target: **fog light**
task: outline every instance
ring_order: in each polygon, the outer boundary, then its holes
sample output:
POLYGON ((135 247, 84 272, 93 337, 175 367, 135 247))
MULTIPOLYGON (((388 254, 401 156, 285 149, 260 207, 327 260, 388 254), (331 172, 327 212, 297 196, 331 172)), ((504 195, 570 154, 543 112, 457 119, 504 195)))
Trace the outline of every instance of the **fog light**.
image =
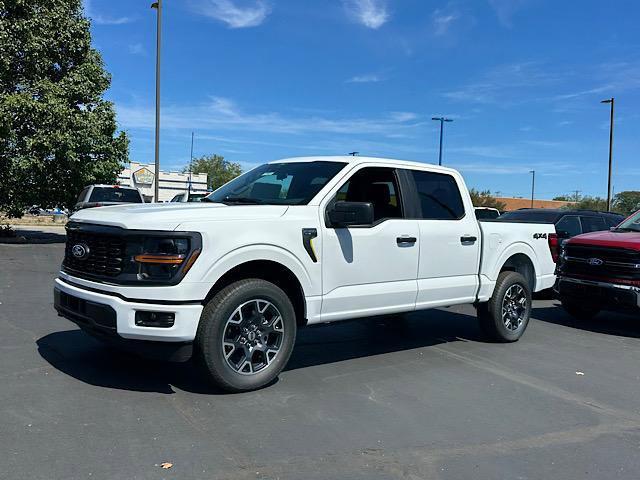
POLYGON ((135 326, 164 328, 169 328, 173 326, 175 321, 175 313, 171 312, 161 312, 141 311, 137 311, 135 315, 135 326))

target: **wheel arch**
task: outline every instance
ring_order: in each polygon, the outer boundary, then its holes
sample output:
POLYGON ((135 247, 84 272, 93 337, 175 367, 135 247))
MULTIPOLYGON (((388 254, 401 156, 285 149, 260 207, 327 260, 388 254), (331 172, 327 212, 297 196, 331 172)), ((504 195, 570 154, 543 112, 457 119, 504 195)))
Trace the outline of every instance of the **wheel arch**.
POLYGON ((302 284, 299 279, 293 271, 282 263, 274 260, 259 259, 255 259, 240 263, 230 268, 217 279, 207 294, 203 303, 207 303, 210 300, 220 291, 230 284, 240 280, 251 278, 256 278, 271 282, 283 290, 291 300, 296 314, 296 319, 298 326, 302 326, 306 325, 306 307, 305 292, 302 284))
POLYGON ((532 293, 535 291, 536 283, 536 271, 534 263, 530 257, 526 253, 518 252, 520 253, 515 253, 506 259, 500 268, 498 274, 507 271, 512 271, 521 274, 527 281, 530 287, 532 293))

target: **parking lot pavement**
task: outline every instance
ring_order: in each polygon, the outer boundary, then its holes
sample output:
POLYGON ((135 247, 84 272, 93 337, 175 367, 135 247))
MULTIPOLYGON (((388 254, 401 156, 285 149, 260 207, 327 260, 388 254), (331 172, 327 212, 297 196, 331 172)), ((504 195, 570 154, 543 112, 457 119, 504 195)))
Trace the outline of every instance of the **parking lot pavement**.
POLYGON ((536 301, 530 328, 520 342, 508 345, 484 343, 479 336, 472 307, 463 307, 415 313, 402 318, 361 320, 302 330, 289 366, 274 385, 253 393, 224 395, 205 384, 192 364, 162 364, 120 354, 104 347, 55 314, 52 307, 52 284, 62 256, 63 244, 0 245, 0 479, 50 479, 59 478, 178 479, 463 479, 638 478, 640 459, 640 326, 635 318, 605 314, 591 322, 574 322, 553 301, 536 301), (158 465, 170 461, 174 466, 166 471, 158 465))

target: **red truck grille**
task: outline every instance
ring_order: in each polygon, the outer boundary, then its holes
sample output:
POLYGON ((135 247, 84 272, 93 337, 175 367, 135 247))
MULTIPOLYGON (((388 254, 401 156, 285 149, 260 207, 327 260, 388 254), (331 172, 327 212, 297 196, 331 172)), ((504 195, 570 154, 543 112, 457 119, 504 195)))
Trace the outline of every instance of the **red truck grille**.
POLYGON ((634 250, 618 248, 591 246, 570 243, 565 246, 560 271, 561 275, 612 281, 617 278, 623 283, 634 284, 640 280, 640 252, 634 250))

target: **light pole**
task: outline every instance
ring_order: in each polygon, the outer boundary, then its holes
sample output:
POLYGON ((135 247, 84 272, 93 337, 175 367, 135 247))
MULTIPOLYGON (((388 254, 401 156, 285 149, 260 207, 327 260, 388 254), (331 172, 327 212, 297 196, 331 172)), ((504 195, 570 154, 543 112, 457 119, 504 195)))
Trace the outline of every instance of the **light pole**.
POLYGON ((534 202, 535 186, 535 170, 531 170, 533 171, 528 172, 532 174, 532 181, 531 200, 531 208, 535 207, 534 206, 534 202))
POLYGON ((443 117, 432 117, 432 120, 441 122, 440 123, 440 131, 439 152, 439 165, 442 165, 442 158, 443 138, 443 126, 444 122, 451 122, 454 120, 443 117))
POLYGON ((190 194, 191 193, 192 185, 192 171, 193 153, 194 137, 194 133, 192 130, 191 141, 190 159, 189 170, 189 186, 188 190, 190 194))
POLYGON ((610 104, 610 124, 609 147, 609 154, 608 177, 607 202, 607 212, 611 211, 612 181, 612 154, 613 140, 614 118, 614 96, 612 98, 600 101, 604 103, 610 104))
POLYGON ((159 156, 160 127, 160 76, 161 54, 161 30, 162 8, 162 0, 158 0, 151 5, 151 8, 157 9, 157 27, 156 50, 156 86, 155 125, 155 180, 154 191, 155 201, 159 203, 160 160, 159 156))

